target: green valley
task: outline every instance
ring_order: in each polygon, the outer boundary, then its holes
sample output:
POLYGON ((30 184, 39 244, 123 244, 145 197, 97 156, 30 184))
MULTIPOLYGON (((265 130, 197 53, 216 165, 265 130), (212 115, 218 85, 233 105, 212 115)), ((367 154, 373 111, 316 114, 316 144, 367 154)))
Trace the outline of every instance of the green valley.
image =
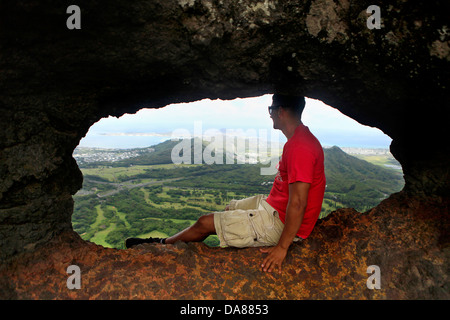
MULTIPOLYGON (((169 153, 174 144, 174 141, 167 141, 141 152, 137 156, 112 162, 100 161, 85 163, 77 159, 84 176, 83 188, 74 196, 75 206, 72 218, 73 229, 84 239, 107 247, 124 248, 123 243, 127 237, 165 237, 173 235, 195 222, 197 218, 206 213, 223 210, 231 199, 239 199, 257 194, 269 194, 275 175, 261 175, 260 170, 268 165, 259 164, 172 164, 169 153)), ((337 208, 352 207, 360 211, 368 210, 393 193, 402 189, 404 183, 401 172, 370 163, 347 154, 337 147, 324 149, 327 186, 321 214, 321 219, 337 208)), ((217 236, 210 236, 204 242, 211 246, 218 246, 217 236)))

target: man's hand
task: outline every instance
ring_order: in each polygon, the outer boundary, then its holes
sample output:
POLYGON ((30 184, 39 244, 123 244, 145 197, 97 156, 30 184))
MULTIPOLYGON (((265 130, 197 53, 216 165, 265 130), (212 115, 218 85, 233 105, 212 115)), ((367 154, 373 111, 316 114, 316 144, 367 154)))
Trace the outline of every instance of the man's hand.
POLYGON ((307 201, 310 184, 299 181, 289 184, 289 199, 286 211, 286 218, 282 233, 277 245, 273 247, 265 249, 260 249, 261 252, 269 254, 264 260, 261 266, 263 270, 270 272, 276 268, 281 273, 281 266, 287 253, 287 251, 293 240, 301 225, 306 208, 307 201))
POLYGON ((261 248, 260 251, 264 253, 268 253, 268 255, 263 261, 261 266, 263 271, 273 272, 271 271, 274 270, 278 269, 278 272, 281 273, 281 266, 287 253, 287 249, 285 249, 279 246, 274 246, 276 247, 265 248, 265 249, 261 248))

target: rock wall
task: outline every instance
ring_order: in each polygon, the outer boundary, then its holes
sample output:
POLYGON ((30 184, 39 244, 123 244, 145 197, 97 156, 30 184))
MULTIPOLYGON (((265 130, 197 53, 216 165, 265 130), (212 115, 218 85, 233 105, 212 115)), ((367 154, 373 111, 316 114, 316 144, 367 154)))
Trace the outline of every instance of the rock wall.
MULTIPOLYGON (((73 150, 92 124, 108 115, 119 116, 145 107, 156 108, 177 102, 211 98, 227 99, 260 95, 277 91, 304 95, 322 100, 363 124, 378 127, 393 138, 391 151, 402 164, 406 183, 404 194, 423 203, 445 201, 449 195, 448 145, 442 138, 447 136, 446 109, 449 99, 449 70, 450 52, 447 14, 450 5, 444 1, 377 1, 381 11, 381 29, 367 29, 369 1, 352 2, 347 0, 283 1, 145 0, 104 2, 98 1, 76 1, 81 10, 81 29, 69 30, 66 26, 68 1, 45 0, 21 2, 6 0, 0 3, 0 243, 0 260, 5 262, 27 252, 32 253, 59 235, 71 233, 72 196, 82 186, 82 176, 72 156, 73 150)), ((442 214, 446 207, 434 206, 442 214)))

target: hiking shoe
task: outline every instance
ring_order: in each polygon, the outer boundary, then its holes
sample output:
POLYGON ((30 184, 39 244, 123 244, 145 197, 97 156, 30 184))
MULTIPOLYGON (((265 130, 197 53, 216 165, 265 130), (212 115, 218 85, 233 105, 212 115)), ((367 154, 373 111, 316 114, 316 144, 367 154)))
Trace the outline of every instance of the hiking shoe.
POLYGON ((153 238, 151 237, 146 239, 138 238, 129 238, 125 240, 125 246, 126 248, 130 248, 136 245, 142 244, 145 243, 165 243, 165 239, 163 238, 153 238))

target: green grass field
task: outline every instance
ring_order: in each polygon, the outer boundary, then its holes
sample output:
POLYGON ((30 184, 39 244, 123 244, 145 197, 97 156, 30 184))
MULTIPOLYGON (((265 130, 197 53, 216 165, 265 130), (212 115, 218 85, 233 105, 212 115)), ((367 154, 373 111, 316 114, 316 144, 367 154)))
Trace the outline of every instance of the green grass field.
MULTIPOLYGON (((96 219, 90 226, 90 232, 86 232, 80 235, 84 239, 106 247, 115 247, 106 241, 108 234, 118 229, 117 223, 111 222, 113 218, 107 218, 103 209, 105 207, 114 213, 124 224, 128 229, 131 226, 127 219, 127 214, 118 210, 115 206, 109 205, 103 206, 100 203, 93 208, 96 215, 96 219)), ((189 208, 203 211, 207 214, 208 210, 192 205, 213 205, 212 200, 214 196, 206 192, 201 195, 197 195, 194 201, 188 199, 188 197, 180 197, 175 199, 166 192, 173 189, 178 189, 173 187, 163 187, 161 192, 157 194, 158 198, 165 200, 158 204, 153 202, 149 198, 149 192, 144 188, 140 188, 145 201, 151 206, 157 208, 161 208, 175 210, 185 208, 189 208), (191 205, 186 205, 187 200, 191 205), (181 203, 176 201, 184 202, 181 203)), ((152 217, 142 219, 143 224, 152 220, 169 221, 176 224, 180 224, 188 222, 190 226, 197 220, 187 219, 164 218, 152 217)), ((153 237, 166 238, 170 236, 169 234, 156 230, 150 232, 132 235, 134 237, 144 238, 153 237)), ((112 168, 109 173, 115 174, 122 171, 117 168, 112 168)), ((224 205, 216 205, 216 211, 224 210, 224 205)), ((127 172, 138 174, 139 170, 127 172)), ((210 236, 210 239, 218 239, 217 236, 210 236)), ((195 191, 193 190, 186 189, 189 191, 195 191)))
POLYGON ((105 219, 103 210, 102 210, 100 205, 96 205, 95 208, 97 212, 97 217, 95 222, 90 226, 94 229, 97 229, 100 225, 105 219))
POLYGON ((401 165, 390 155, 353 155, 356 157, 362 160, 364 160, 375 165, 377 165, 387 169, 394 170, 398 172, 402 172, 402 169, 394 169, 388 166, 394 165, 399 166, 401 165))
POLYGON ((163 164, 159 165, 138 165, 127 167, 112 167, 106 166, 95 168, 81 168, 83 175, 87 175, 98 176, 111 182, 119 182, 118 177, 122 176, 127 177, 131 179, 132 177, 146 172, 146 170, 159 169, 173 169, 183 167, 189 167, 197 165, 181 164, 178 165, 174 164, 163 164))
POLYGON ((95 222, 91 225, 92 230, 98 230, 98 231, 94 233, 93 237, 90 237, 89 241, 96 243, 105 247, 113 247, 105 241, 106 236, 112 231, 114 230, 116 226, 114 223, 110 223, 108 227, 105 228, 106 224, 108 224, 108 222, 100 205, 97 205, 95 208, 97 212, 97 218, 95 222))

